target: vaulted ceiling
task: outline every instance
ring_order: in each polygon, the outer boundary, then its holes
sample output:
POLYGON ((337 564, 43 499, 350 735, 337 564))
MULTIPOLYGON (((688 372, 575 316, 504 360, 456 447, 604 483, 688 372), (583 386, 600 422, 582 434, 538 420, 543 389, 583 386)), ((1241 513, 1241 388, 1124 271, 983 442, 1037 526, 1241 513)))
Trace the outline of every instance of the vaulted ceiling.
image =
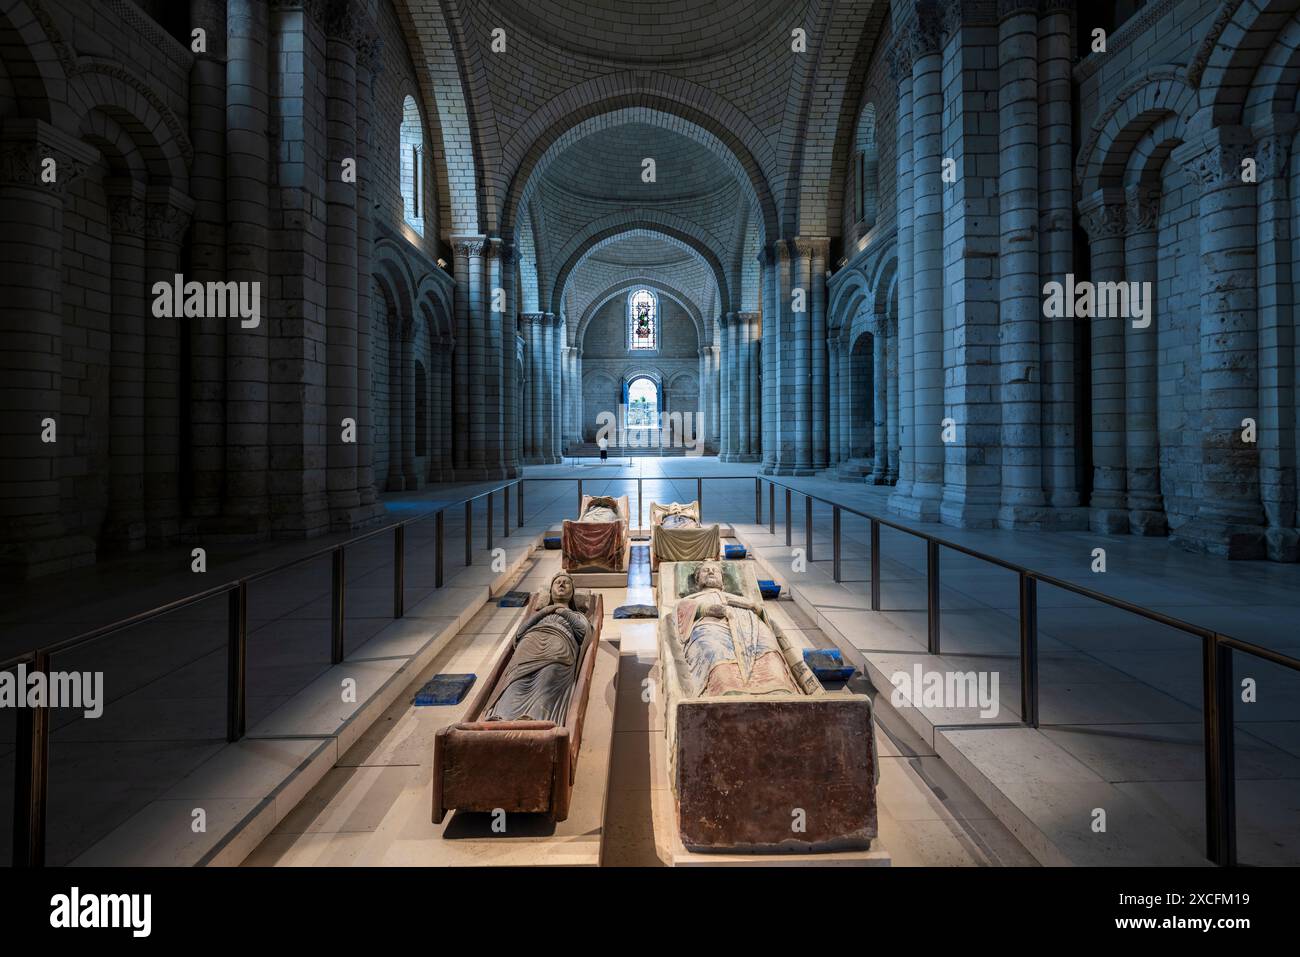
POLYGON ((397 0, 412 34, 413 59, 428 70, 428 93, 435 98, 446 165, 445 232, 513 236, 522 254, 523 300, 536 308, 581 312, 619 269, 652 274, 692 297, 711 323, 720 311, 758 308, 757 250, 779 237, 828 236, 838 227, 839 193, 866 67, 889 5, 881 0, 397 0), (795 29, 806 31, 806 52, 792 50, 795 29), (460 82, 453 85, 447 68, 449 51, 460 82), (645 178, 645 159, 654 159, 654 181, 645 178))

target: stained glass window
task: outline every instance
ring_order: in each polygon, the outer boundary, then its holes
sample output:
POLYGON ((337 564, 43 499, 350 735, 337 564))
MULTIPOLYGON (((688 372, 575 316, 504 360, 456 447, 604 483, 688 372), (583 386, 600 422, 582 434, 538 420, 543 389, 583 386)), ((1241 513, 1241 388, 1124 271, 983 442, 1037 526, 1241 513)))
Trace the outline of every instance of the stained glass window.
POLYGON ((657 301, 655 296, 649 289, 641 288, 630 294, 628 307, 629 321, 629 348, 635 350, 657 350, 657 301))

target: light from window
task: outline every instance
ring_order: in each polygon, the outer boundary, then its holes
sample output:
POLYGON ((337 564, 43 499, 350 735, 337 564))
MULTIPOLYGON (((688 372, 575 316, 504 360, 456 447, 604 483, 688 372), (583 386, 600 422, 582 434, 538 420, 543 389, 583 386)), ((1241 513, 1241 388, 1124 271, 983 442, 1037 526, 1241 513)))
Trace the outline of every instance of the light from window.
POLYGON ((403 117, 400 127, 400 182, 404 221, 417 233, 423 237, 424 231, 423 203, 422 199, 424 187, 423 154, 424 131, 419 110, 413 97, 407 96, 404 101, 403 117))
POLYGON ((630 429, 652 429, 658 426, 658 389, 654 380, 641 376, 630 383, 628 389, 628 406, 626 416, 626 426, 630 429))
POLYGON ((633 292, 629 298, 629 348, 635 350, 657 350, 657 302, 653 292, 643 288, 633 292))

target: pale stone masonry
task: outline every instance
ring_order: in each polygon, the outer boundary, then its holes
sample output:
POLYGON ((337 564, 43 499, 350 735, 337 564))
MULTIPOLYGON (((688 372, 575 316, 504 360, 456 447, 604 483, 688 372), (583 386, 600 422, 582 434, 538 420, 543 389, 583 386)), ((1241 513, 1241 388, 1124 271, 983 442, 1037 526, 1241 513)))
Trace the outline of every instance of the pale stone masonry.
POLYGON ((509 479, 593 442, 599 413, 616 410, 635 380, 652 382, 660 411, 691 413, 704 452, 778 476, 820 473, 887 487, 895 514, 957 526, 1144 535, 1223 557, 1300 559, 1296 329, 1297 68, 1300 22, 1292 11, 1229 0, 1152 0, 1140 6, 1037 0, 698 1, 673 18, 626 2, 505 4, 464 0, 9 0, 0 11, 0 325, 6 339, 0 385, 0 568, 9 579, 47 574, 119 553, 177 543, 303 538, 364 527, 384 515, 383 495, 436 483, 509 479), (153 287, 175 278, 258 293, 255 325, 235 316, 155 315, 153 287), (1049 311, 1049 285, 1100 290, 1092 303, 1146 304, 1148 313, 1049 311), (655 349, 631 349, 629 296, 644 288, 657 300, 655 349))

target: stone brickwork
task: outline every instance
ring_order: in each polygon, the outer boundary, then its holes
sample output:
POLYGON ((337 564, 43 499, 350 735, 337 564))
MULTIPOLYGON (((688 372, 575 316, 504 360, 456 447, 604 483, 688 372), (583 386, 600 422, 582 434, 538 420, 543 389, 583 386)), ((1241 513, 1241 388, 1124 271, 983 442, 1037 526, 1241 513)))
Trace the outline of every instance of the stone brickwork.
POLYGON ((1295 60, 1300 28, 1292 14, 1216 0, 1150 0, 1092 49, 1093 10, 1057 0, 913 0, 905 3, 699 2, 668 19, 627 4, 482 3, 454 0, 190 0, 185 9, 131 0, 13 0, 0 15, 0 330, 8 338, 0 410, 8 466, 0 480, 0 569, 18 579, 169 542, 309 537, 363 526, 381 516, 384 492, 510 477, 593 437, 595 412, 615 407, 628 376, 641 371, 661 383, 668 410, 696 412, 710 453, 778 475, 819 473, 893 486, 889 506, 902 515, 956 525, 1162 535, 1192 549, 1239 558, 1299 558, 1296 367, 1295 60), (155 316, 153 286, 179 275, 196 283, 257 285, 256 316, 155 316), (1152 289, 1149 316, 1050 314, 1046 289, 1066 282, 1152 289), (625 297, 642 285, 659 296, 661 349, 649 356, 627 350, 625 297), (192 49, 190 29, 205 30, 207 49, 192 49))

